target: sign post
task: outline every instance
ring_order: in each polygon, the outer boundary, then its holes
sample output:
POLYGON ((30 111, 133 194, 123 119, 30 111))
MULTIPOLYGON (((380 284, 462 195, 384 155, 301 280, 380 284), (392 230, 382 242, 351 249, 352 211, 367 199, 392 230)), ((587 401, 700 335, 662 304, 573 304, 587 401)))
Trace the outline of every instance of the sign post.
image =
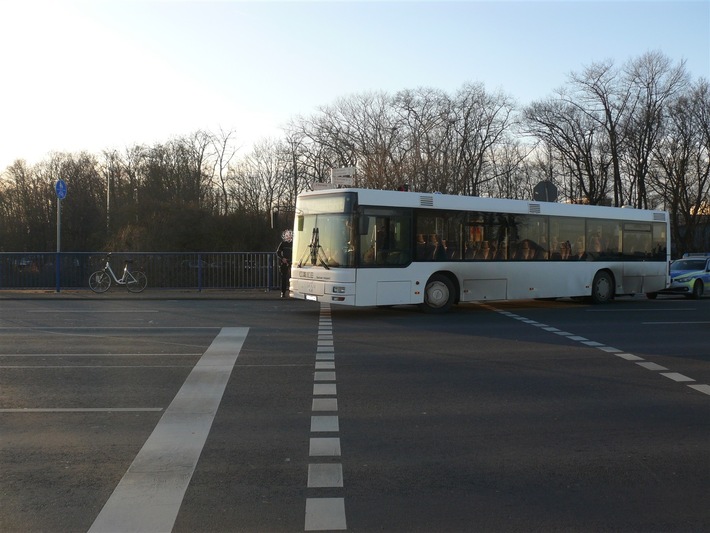
POLYGON ((57 236, 55 268, 56 292, 60 292, 60 267, 61 237, 61 214, 62 200, 66 197, 67 191, 67 185, 63 180, 59 179, 55 185, 55 189, 57 197, 57 236))

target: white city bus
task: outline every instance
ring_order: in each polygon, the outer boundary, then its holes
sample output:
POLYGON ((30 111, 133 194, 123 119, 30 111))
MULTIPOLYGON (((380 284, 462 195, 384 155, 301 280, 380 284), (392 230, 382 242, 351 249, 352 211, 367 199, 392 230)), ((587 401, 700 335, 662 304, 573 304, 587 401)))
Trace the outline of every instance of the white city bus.
POLYGON ((641 293, 652 294, 667 287, 670 243, 668 212, 660 211, 423 193, 348 188, 315 191, 302 194, 297 199, 293 246, 293 264, 290 282, 290 297, 350 306, 385 306, 416 303, 427 312, 445 312, 455 303, 540 298, 585 297, 602 304, 617 296, 641 293))

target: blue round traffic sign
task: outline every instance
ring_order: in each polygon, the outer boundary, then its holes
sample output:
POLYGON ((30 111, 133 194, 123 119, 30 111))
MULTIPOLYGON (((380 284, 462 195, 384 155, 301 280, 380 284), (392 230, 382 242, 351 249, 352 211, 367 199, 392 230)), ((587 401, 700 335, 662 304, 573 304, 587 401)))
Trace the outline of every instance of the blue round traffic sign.
POLYGON ((56 192, 57 196, 60 200, 65 198, 67 193, 67 187, 66 182, 60 179, 56 182, 55 187, 56 192))

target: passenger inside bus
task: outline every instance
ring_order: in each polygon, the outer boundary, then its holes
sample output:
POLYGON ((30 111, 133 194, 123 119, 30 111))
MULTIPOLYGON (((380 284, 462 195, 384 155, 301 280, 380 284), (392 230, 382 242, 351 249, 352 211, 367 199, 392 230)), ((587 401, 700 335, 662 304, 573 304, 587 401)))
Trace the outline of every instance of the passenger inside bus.
POLYGON ((424 260, 426 256, 426 247, 427 247, 425 239, 424 234, 417 234, 416 253, 416 260, 424 260))
POLYGON ((435 235, 435 246, 434 255, 433 259, 437 261, 445 261, 447 258, 445 242, 439 235, 435 235))
POLYGON ((574 250, 574 254, 572 257, 573 260, 586 260, 588 257, 585 247, 585 242, 583 236, 579 236, 575 244, 574 250))
POLYGON ((535 248, 533 243, 527 239, 525 239, 519 244, 515 259, 520 260, 530 260, 534 259, 536 252, 535 248))
POLYGON ((490 246, 489 241, 483 241, 480 250, 476 253, 475 258, 477 260, 492 260, 495 256, 495 248, 490 246))

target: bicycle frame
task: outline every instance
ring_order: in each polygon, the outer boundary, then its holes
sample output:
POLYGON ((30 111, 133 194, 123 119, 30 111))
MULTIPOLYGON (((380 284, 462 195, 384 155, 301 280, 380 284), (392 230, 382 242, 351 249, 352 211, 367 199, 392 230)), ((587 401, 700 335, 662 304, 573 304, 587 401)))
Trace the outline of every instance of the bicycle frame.
POLYGON ((131 280, 135 281, 132 275, 128 269, 128 263, 126 262, 124 266, 123 274, 121 278, 117 278, 115 274, 110 265, 110 262, 107 260, 104 271, 109 273, 112 278, 114 282, 120 285, 124 285, 131 280))

